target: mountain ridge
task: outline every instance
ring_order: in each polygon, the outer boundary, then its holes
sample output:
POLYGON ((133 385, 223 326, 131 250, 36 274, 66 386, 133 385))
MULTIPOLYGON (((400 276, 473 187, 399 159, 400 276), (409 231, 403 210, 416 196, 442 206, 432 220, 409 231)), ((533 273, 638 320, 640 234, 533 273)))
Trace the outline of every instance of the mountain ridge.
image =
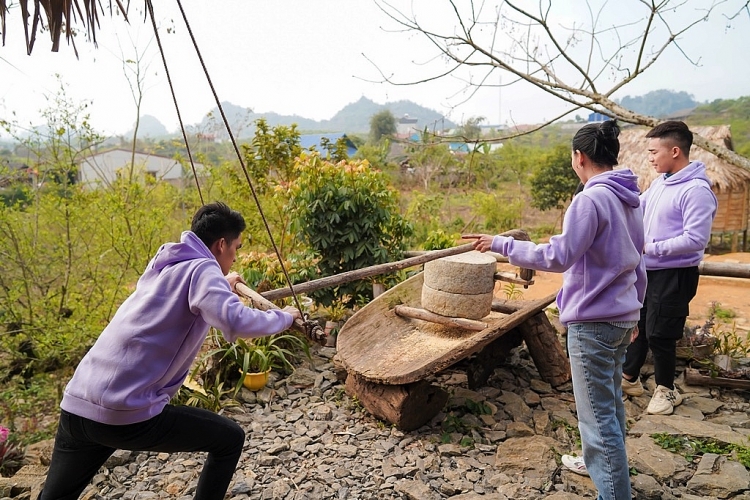
MULTIPOLYGON (((457 125, 436 111, 407 100, 402 100, 380 104, 363 96, 358 100, 346 105, 328 120, 315 120, 296 115, 285 115, 272 112, 256 113, 251 109, 225 101, 220 103, 235 138, 242 139, 253 137, 256 119, 264 118, 270 127, 297 125, 297 129, 302 133, 344 132, 350 134, 368 134, 370 126, 369 121, 373 115, 385 109, 389 109, 397 120, 406 115, 413 119, 417 118, 417 128, 453 128, 457 125)), ((228 138, 218 107, 213 107, 199 123, 185 126, 189 132, 214 136, 218 139, 228 138)), ((142 137, 163 138, 166 127, 156 118, 150 115, 143 115, 140 120, 138 136, 142 137)), ((166 134, 169 136, 178 135, 179 131, 166 134)), ((125 135, 132 135, 132 128, 125 135)))

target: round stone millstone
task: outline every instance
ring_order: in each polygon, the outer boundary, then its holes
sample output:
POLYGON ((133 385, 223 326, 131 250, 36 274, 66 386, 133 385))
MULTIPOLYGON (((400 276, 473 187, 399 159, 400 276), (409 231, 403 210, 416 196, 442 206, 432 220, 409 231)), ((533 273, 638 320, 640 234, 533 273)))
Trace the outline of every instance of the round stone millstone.
POLYGON ((490 314, 493 297, 493 292, 477 294, 457 294, 434 289, 423 283, 422 289, 421 302, 422 308, 429 311, 443 316, 465 318, 478 320, 490 314))
POLYGON ((471 251, 462 254, 446 257, 425 263, 424 268, 424 284, 434 290, 456 294, 471 295, 492 293, 495 285, 494 278, 498 263, 494 257, 477 251, 471 251))

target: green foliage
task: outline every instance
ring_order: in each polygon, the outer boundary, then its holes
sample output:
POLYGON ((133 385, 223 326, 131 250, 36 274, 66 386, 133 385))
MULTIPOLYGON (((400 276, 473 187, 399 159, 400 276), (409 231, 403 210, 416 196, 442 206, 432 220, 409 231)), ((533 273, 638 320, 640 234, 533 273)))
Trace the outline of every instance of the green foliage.
POLYGON ((744 96, 737 99, 718 99, 706 104, 698 106, 689 117, 689 125, 720 125, 729 124, 731 128, 732 140, 736 152, 750 159, 750 96, 744 96))
POLYGON ((396 120, 394 116, 390 110, 385 109, 373 115, 370 120, 370 131, 369 138, 372 144, 379 144, 383 139, 395 135, 397 131, 396 120))
POLYGON ((523 299, 523 289, 514 283, 506 283, 503 287, 503 292, 507 300, 519 300, 523 299))
POLYGON ((570 146, 560 145, 553 149, 550 153, 546 154, 532 175, 531 184, 532 206, 538 208, 543 211, 551 209, 562 210, 571 199, 580 182, 580 180, 571 167, 571 155, 570 146))
MULTIPOLYGON (((321 159, 318 154, 302 155, 297 166, 299 175, 294 185, 289 209, 294 219, 294 226, 300 237, 319 258, 318 265, 321 276, 329 276, 399 259, 404 249, 404 242, 412 232, 412 226, 399 214, 397 192, 387 184, 385 176, 380 172, 372 169, 366 161, 353 161, 334 163, 321 159)), ((373 297, 370 282, 358 281, 340 285, 334 289, 323 289, 310 294, 317 302, 327 306, 339 299, 343 300, 347 307, 353 306, 358 296, 373 297)))
POLYGON ((171 404, 196 407, 208 410, 214 412, 218 412, 224 408, 238 405, 237 401, 232 397, 236 394, 236 389, 231 387, 226 389, 225 381, 221 380, 219 375, 217 374, 212 384, 206 384, 208 390, 201 388, 192 389, 183 385, 172 400, 171 404))
POLYGON ((466 140, 478 140, 481 136, 481 123, 487 119, 485 117, 475 116, 467 119, 457 130, 456 134, 466 140))
POLYGON ((407 149, 409 163, 414 170, 414 174, 425 190, 430 189, 437 181, 441 184, 450 184, 449 177, 461 171, 463 166, 460 161, 450 150, 447 144, 439 143, 431 134, 423 133, 421 143, 411 144, 407 149))
POLYGON ((475 209, 475 213, 479 216, 483 217, 485 229, 491 232, 498 233, 519 227, 525 203, 518 198, 508 200, 507 197, 502 198, 496 194, 479 193, 475 193, 473 197, 473 202, 475 209))
POLYGON ((391 142, 385 139, 375 145, 369 144, 364 144, 358 147, 357 153, 355 155, 355 159, 367 160, 373 168, 388 172, 392 175, 398 166, 388 161, 391 142))
POLYGON ((10 433, 10 430, 0 425, 0 476, 10 477, 26 463, 25 458, 25 450, 17 440, 15 435, 10 433))
POLYGON ((442 229, 437 229, 429 233, 422 246, 423 246, 424 250, 437 250, 449 248, 455 246, 456 241, 461 238, 459 234, 448 234, 442 229))
POLYGON ((711 306, 711 313, 716 319, 725 321, 736 317, 736 312, 730 309, 724 308, 717 302, 713 302, 711 306))
POLYGON ((577 448, 581 446, 581 440, 580 433, 579 429, 575 426, 571 425, 567 422, 563 420, 557 419, 553 419, 551 423, 553 430, 564 429, 565 433, 570 441, 575 443, 577 448))
MULTIPOLYGON (((235 267, 249 286, 260 293, 270 290, 287 287, 288 285, 279 260, 275 253, 249 252, 238 256, 235 267)), ((300 283, 312 280, 318 277, 317 273, 316 260, 308 254, 294 254, 289 256, 283 262, 292 284, 300 283)))
POLYGON ((731 455, 738 461, 747 468, 750 468, 750 446, 737 444, 720 442, 716 440, 708 438, 693 438, 681 435, 674 435, 666 433, 656 433, 651 436, 657 444, 668 451, 684 456, 687 460, 692 461, 695 456, 701 456, 706 453, 725 455, 731 455))
POLYGON ((216 384, 220 381, 237 380, 233 390, 234 395, 240 390, 244 376, 248 373, 260 373, 273 369, 286 373, 291 373, 294 369, 293 363, 297 361, 301 352, 309 359, 310 355, 309 346, 306 341, 294 334, 285 333, 249 339, 240 338, 233 342, 227 342, 218 330, 211 328, 209 335, 210 341, 215 347, 204 354, 191 373, 192 380, 216 378, 214 384, 208 384, 209 390, 216 390, 216 384))
POLYGON ((288 127, 281 125, 270 128, 266 120, 261 118, 256 121, 255 133, 250 145, 242 145, 244 161, 255 187, 258 192, 265 192, 271 185, 268 181, 269 176, 274 176, 274 182, 283 184, 291 181, 294 177, 294 160, 302 151, 299 141, 300 135, 295 125, 288 127))
POLYGON ((4 122, 6 129, 18 139, 31 162, 29 166, 38 173, 38 182, 30 183, 21 178, 13 187, 24 194, 22 200, 0 208, 0 253, 3 257, 0 269, 0 325, 13 334, 0 336, 0 346, 9 352, 17 352, 20 345, 25 343, 34 349, 33 359, 28 360, 27 373, 60 365, 75 365, 123 300, 166 234, 179 234, 175 228, 184 226, 175 189, 167 184, 128 182, 129 175, 93 191, 71 182, 76 176, 77 163, 101 137, 90 128, 84 106, 78 106, 68 101, 63 88, 51 101, 55 107, 42 112, 48 124, 29 135, 19 134, 19 125, 4 122), (44 129, 53 132, 45 136, 44 129))
POLYGON ((426 242, 432 233, 442 231, 440 216, 442 211, 443 203, 442 195, 431 195, 419 193, 414 193, 407 207, 405 217, 413 223, 414 227, 414 239, 418 242, 426 242))

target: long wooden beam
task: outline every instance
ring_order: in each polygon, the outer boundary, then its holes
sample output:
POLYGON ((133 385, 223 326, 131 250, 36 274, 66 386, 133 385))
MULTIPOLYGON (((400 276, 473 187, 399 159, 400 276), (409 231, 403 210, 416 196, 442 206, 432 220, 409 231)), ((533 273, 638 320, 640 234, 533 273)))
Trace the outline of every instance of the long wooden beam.
MULTIPOLYGON (((306 282, 294 285, 294 293, 301 294, 358 280, 377 275, 385 274, 415 266, 437 259, 467 252, 473 250, 472 243, 446 249, 423 252, 406 252, 415 256, 399 261, 372 266, 306 282)), ((746 278, 750 278, 750 264, 708 262, 704 261, 699 264, 699 274, 707 276, 746 278)), ((292 296, 292 288, 287 287, 264 292, 260 295, 268 300, 276 300, 292 296)), ((508 259, 501 256, 500 262, 508 259)), ((522 280, 522 284, 529 283, 522 280)))
MULTIPOLYGON (((293 285, 294 293, 299 294, 306 293, 320 289, 335 286, 369 277, 388 273, 422 264, 437 259, 472 251, 473 247, 472 243, 446 249, 433 251, 414 257, 394 262, 367 267, 293 285)), ((276 300, 288 297, 293 295, 291 287, 281 288, 264 292, 261 295, 268 300, 276 300)))

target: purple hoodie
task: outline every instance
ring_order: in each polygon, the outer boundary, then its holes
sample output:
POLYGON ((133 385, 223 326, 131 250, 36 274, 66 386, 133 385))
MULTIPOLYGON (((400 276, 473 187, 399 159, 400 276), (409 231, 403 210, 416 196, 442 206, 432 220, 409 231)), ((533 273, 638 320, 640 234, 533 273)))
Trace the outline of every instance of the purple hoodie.
POLYGON ((622 322, 639 320, 646 284, 645 268, 641 255, 644 243, 643 217, 639 202, 637 178, 629 169, 619 169, 598 174, 587 181, 583 190, 575 196, 565 215, 562 234, 553 236, 547 244, 537 244, 527 241, 516 241, 512 237, 494 236, 491 250, 508 256, 511 264, 526 268, 564 273, 562 287, 557 298, 561 324, 566 325, 575 322, 622 322))
POLYGON ((660 175, 641 196, 641 202, 644 209, 644 223, 646 238, 644 257, 647 270, 654 270, 697 266, 703 258, 705 249, 710 237, 712 224, 717 210, 717 200, 711 189, 711 182, 706 175, 704 163, 695 161, 669 177, 660 175))
POLYGON ((106 424, 122 425, 140 422, 158 415, 179 389, 211 326, 220 330, 230 343, 240 337, 258 337, 280 332, 291 327, 293 316, 279 310, 261 311, 246 307, 232 291, 215 258, 203 242, 192 232, 184 231, 180 243, 168 243, 161 246, 138 281, 136 289, 121 305, 94 345, 83 358, 64 392, 61 408, 73 414, 106 424))

